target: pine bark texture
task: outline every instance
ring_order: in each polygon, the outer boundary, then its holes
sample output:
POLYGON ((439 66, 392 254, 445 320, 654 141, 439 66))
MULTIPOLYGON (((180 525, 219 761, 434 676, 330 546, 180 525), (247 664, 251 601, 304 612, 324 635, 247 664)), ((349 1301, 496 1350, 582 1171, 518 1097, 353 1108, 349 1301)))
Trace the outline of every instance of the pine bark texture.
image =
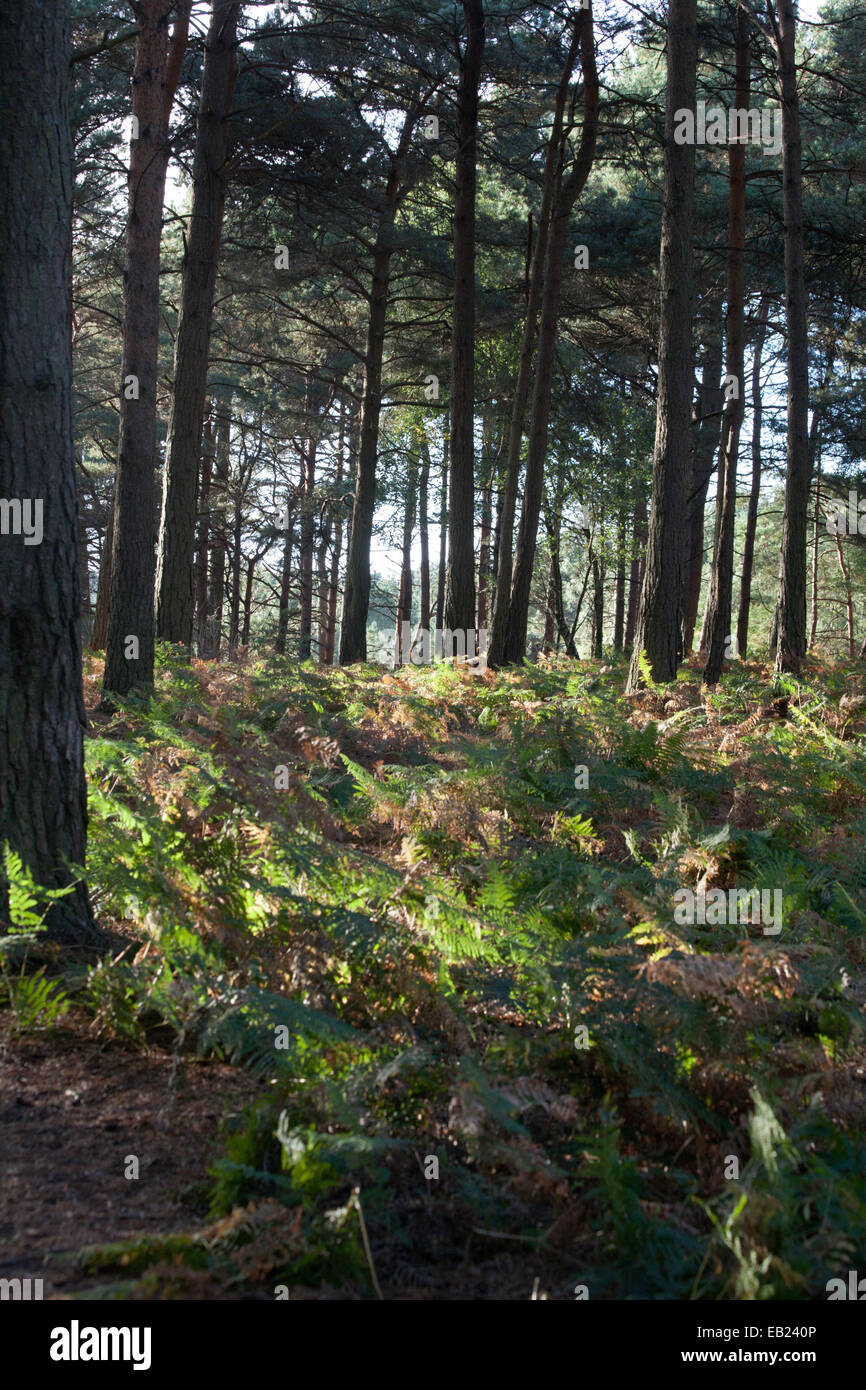
MULTIPOLYGON (((80 652, 80 604, 77 543, 77 515, 72 420, 72 380, 69 284, 73 178, 69 101, 69 18, 67 5, 0 0, 0 44, 4 66, 0 103, 0 443, 0 493, 5 500, 29 501, 33 518, 43 508, 40 542, 26 545, 24 532, 0 535, 0 845, 7 842, 44 888, 61 888, 75 881, 85 862, 87 813, 83 750, 84 712, 80 652)), ((45 921, 50 933, 64 945, 87 947, 101 939, 81 882, 51 909, 45 921)), ((0 919, 8 915, 7 895, 0 876, 0 919)))

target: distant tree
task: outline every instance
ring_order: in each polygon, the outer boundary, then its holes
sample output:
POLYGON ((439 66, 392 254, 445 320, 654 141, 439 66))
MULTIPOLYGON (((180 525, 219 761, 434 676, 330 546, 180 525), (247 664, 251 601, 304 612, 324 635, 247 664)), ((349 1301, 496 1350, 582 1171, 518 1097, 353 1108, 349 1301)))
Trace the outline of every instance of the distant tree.
POLYGON ((661 316, 657 421, 646 564, 627 688, 634 691, 640 684, 640 655, 645 650, 653 680, 671 682, 676 676, 680 647, 682 552, 689 457, 689 433, 694 368, 692 350, 692 293, 695 145, 674 143, 675 112, 696 109, 696 0, 670 0, 668 22, 663 209, 659 287, 661 316))

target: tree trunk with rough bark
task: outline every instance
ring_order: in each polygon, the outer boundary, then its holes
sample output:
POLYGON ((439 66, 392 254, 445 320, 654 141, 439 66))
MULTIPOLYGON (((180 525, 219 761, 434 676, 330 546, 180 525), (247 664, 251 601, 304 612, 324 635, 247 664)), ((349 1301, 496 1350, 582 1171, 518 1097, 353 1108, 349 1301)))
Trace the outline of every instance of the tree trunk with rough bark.
POLYGON ((449 512, 445 604, 445 624, 450 630, 474 630, 476 607, 475 573, 474 415, 476 287, 475 283, 477 151, 479 88, 485 37, 484 0, 462 0, 467 38, 460 59, 460 76, 457 100, 457 141, 453 227, 454 288, 452 326, 451 399, 451 503, 449 512))
POLYGON ((214 469, 211 485, 212 504, 210 510, 210 548, 206 603, 207 613, 203 638, 199 647, 199 655, 204 659, 217 659, 220 653, 222 622, 225 591, 226 538, 228 495, 230 468, 231 405, 230 398, 225 405, 217 404, 214 469))
POLYGON ((180 309, 175 347, 174 390, 167 440, 157 564, 156 637, 190 647, 193 622, 193 561, 200 454, 213 304, 224 206, 228 125, 235 75, 239 0, 214 0, 206 46, 193 168, 193 191, 186 252, 183 264, 180 309))
POLYGON ((440 515, 439 528, 440 536, 437 584, 436 628, 442 631, 444 623, 444 613, 447 543, 448 513, 449 444, 449 435, 446 429, 443 445, 443 455, 440 484, 440 515))
MULTIPOLYGON (((0 495, 20 508, 20 524, 0 537, 0 837, 46 889, 75 888, 50 908, 45 921, 50 935, 65 947, 89 948, 102 942, 81 876, 85 864, 87 809, 82 733, 85 722, 81 672, 76 493, 72 417, 71 321, 68 291, 71 250, 73 167, 70 133, 68 5, 1 1, 0 6, 0 50, 3 54, 3 80, 0 92, 0 443, 0 495)), ((0 918, 8 918, 8 888, 0 865, 0 918)))
MULTIPOLYGON (((532 367, 552 209, 562 151, 564 114, 573 72, 580 45, 581 29, 576 18, 570 46, 557 89, 550 135, 548 139, 542 183, 542 196, 534 249, 527 253, 528 271, 526 291, 526 308, 520 356, 509 428, 505 479, 502 492, 495 568, 496 582, 487 660, 490 667, 500 665, 503 659, 513 571, 513 534, 518 491, 525 418, 532 378, 532 367)), ((532 227, 530 214, 530 239, 532 227)))
MULTIPOLYGON (((716 454, 719 444, 723 407, 723 389, 721 383, 723 359, 723 348, 719 308, 718 317, 714 314, 708 330, 708 337, 703 360, 691 461, 690 482, 687 498, 687 541, 685 555, 683 646, 685 654, 692 650, 703 575, 705 510, 709 482, 716 465, 716 454)), ((718 307, 714 299, 712 309, 718 307)))
POLYGON ((314 436, 306 441, 302 459, 300 510, 299 567, 299 659, 305 660, 311 657, 312 633, 314 537, 315 528, 314 495, 318 441, 314 436))
POLYGON ((154 531, 156 507, 156 408, 160 299, 160 252, 163 205, 169 152, 168 137, 170 114, 188 34, 190 4, 179 7, 169 50, 168 27, 173 7, 171 0, 142 0, 137 16, 138 24, 132 87, 132 117, 138 124, 137 138, 130 141, 129 196, 124 273, 124 304, 119 435, 107 628, 104 691, 123 694, 136 686, 152 686, 154 654, 154 531), (137 651, 130 642, 129 637, 137 638, 137 651))
POLYGON ((792 0, 777 0, 776 42, 782 113, 783 199, 787 345, 787 422, 786 477, 777 626, 776 670, 797 672, 806 653, 806 592, 808 508, 810 485, 810 466, 808 436, 808 349, 802 201, 801 141, 795 53, 795 19, 792 0))
POLYGON ((284 538, 278 618, 278 629, 276 649, 279 654, 285 654, 288 628, 290 584, 294 529, 294 509, 290 502, 287 506, 287 524, 284 538))
POLYGON ((524 489, 502 658, 504 663, 519 663, 524 659, 531 588, 543 485, 560 298, 563 275, 563 260, 571 211, 587 180, 592 167, 598 127, 599 85, 595 55, 592 15, 590 8, 580 11, 576 23, 579 32, 581 64, 584 85, 581 139, 574 166, 566 179, 562 181, 555 196, 546 253, 524 489))
POLYGON ((376 473, 383 384, 383 362, 391 264, 394 248, 394 234, 397 212, 410 184, 404 180, 404 170, 412 136, 421 108, 416 106, 406 112, 398 147, 392 159, 385 190, 383 211, 378 225, 374 250, 365 353, 365 374, 360 425, 360 439, 355 469, 355 487, 345 571, 339 654, 340 665, 367 659, 366 636, 371 581, 370 556, 376 488, 376 473))
POLYGON ((431 462, 428 438, 425 433, 422 441, 421 462, 418 495, 418 512, 420 555, 420 592, 419 623, 422 630, 430 631, 430 579, 428 497, 431 462))
POLYGON ((640 593, 643 584, 646 532, 646 505, 642 494, 635 503, 632 530, 632 557, 629 578, 629 590, 624 641, 626 652, 633 647, 640 593))
POLYGON ((108 628, 114 525, 114 499, 112 495, 109 511, 105 537, 103 541, 94 618, 89 644, 90 648, 95 651, 105 650, 108 628))
POLYGON ((207 617, 207 591, 210 529, 209 518, 211 478, 213 467, 214 443, 211 410, 209 405, 205 412, 204 433, 202 445, 201 477, 201 492, 196 539, 195 570, 195 602, 194 639, 197 652, 200 658, 205 640, 205 632, 207 617))
POLYGON ((675 112, 696 109, 697 0, 669 0, 667 34, 667 82, 664 159, 664 178, 660 270, 660 329, 658 398, 651 509, 645 569, 627 688, 632 693, 641 683, 640 656, 645 650, 653 680, 666 683, 675 680, 681 644, 682 541, 686 511, 686 495, 690 464, 689 443, 694 367, 692 344, 692 271, 693 263, 695 146, 674 143, 675 112))
POLYGON ((760 375, 769 309, 769 295, 765 292, 762 296, 759 310, 753 354, 752 389, 752 439, 751 443, 752 473, 745 533, 737 631, 737 647, 741 658, 747 655, 754 552, 762 470, 761 435, 762 427, 762 407, 760 375))
MULTIPOLYGON (((730 653, 739 441, 745 406, 744 354, 745 346, 745 276, 746 153, 744 140, 729 147, 729 210, 726 340, 727 394, 732 393, 726 403, 723 419, 719 481, 722 497, 719 534, 712 568, 708 612, 704 682, 709 686, 715 685, 721 677, 724 660, 730 653)), ((742 8, 737 8, 735 22, 735 109, 742 111, 748 110, 750 99, 750 42, 749 17, 742 8)))
POLYGON ((621 506, 618 514, 617 531, 617 561, 616 568, 613 646, 616 652, 622 652, 625 617, 625 558, 626 536, 626 514, 625 507, 621 506))

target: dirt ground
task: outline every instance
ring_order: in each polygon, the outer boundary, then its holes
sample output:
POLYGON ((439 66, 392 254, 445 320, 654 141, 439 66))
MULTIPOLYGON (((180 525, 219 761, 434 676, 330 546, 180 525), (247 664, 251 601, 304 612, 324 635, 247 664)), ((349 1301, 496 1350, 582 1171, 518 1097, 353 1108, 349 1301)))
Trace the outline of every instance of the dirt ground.
POLYGON ((45 1035, 11 1039, 6 1030, 0 1036, 0 1276, 44 1278, 44 1294, 72 1290, 77 1280, 54 1267, 44 1267, 45 1258, 89 1245, 192 1228, 206 1219, 199 1186, 219 1148, 219 1124, 225 1113, 239 1113, 255 1094, 256 1083, 232 1066, 184 1060, 174 1076, 171 1055, 151 1047, 145 1054, 94 1038, 86 1019, 69 1015, 62 1026, 45 1035), (139 1178, 124 1177, 130 1155, 138 1158, 139 1178))

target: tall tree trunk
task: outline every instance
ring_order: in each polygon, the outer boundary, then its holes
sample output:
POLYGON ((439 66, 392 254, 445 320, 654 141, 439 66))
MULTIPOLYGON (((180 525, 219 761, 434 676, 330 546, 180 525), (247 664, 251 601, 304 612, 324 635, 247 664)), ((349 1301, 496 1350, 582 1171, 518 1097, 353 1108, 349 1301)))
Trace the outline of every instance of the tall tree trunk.
POLYGON ((594 658, 601 659, 603 651, 604 599, 603 575, 598 558, 594 556, 592 561, 593 595, 592 653, 594 658))
POLYGON ((138 29, 132 87, 132 116, 138 124, 137 137, 130 142, 129 195, 124 274, 124 305, 118 457, 114 499, 114 518, 104 685, 106 692, 125 693, 135 685, 148 686, 153 682, 154 638, 154 526, 156 506, 156 404, 160 295, 159 282, 162 215, 168 159, 168 133, 170 113, 188 35, 190 3, 178 7, 169 58, 168 29, 172 0, 142 0, 137 13, 138 29), (137 651, 128 640, 137 638, 137 651))
POLYGON ((448 490, 450 435, 446 428, 443 444, 443 452, 440 487, 440 517, 439 528, 440 536, 437 587, 436 628, 442 631, 444 624, 444 613, 447 543, 448 513, 448 490))
MULTIPOLYGON (((20 4, 15 0, 0 0, 0 50, 4 54, 0 109, 0 447, 0 492, 7 502, 17 501, 23 514, 18 532, 0 536, 0 846, 7 842, 43 888, 63 888, 75 882, 85 863, 87 814, 82 731, 85 721, 81 673, 75 468, 72 420, 72 382, 69 284, 73 176, 69 100, 69 12, 67 4, 20 4)), ((45 921, 51 936, 68 946, 88 946, 100 940, 83 881, 51 907, 45 921)), ((8 918, 8 888, 0 871, 0 918, 8 918)))
MULTIPOLYGON (((731 630, 739 441, 745 406, 744 353, 745 343, 745 287, 744 278, 746 183, 745 131, 743 141, 729 147, 729 221, 727 283, 726 353, 728 390, 737 389, 726 405, 723 420, 719 483, 722 493, 719 536, 711 575, 704 682, 710 687, 720 680, 724 660, 729 651, 731 630)), ((750 101, 750 74, 749 17, 744 9, 737 8, 735 22, 735 108, 746 112, 750 101)))
POLYGON ((815 507, 813 537, 812 581, 811 604, 811 623, 809 641, 809 649, 814 647, 816 638, 819 602, 818 591, 820 540, 823 518, 821 503, 821 471, 819 466, 816 473, 815 507))
POLYGON ((312 633, 314 535, 315 528, 314 495, 318 439, 310 436, 303 451, 300 505, 299 575, 300 583, 299 642, 299 657, 302 661, 310 658, 312 633))
POLYGON ((85 646, 88 640, 91 621, 91 604, 89 558, 87 535, 87 530, 83 520, 79 516, 78 527, 79 588, 81 603, 81 615, 82 641, 85 646))
POLYGON ((344 582, 339 659, 341 665, 366 659, 366 633, 370 593, 370 553, 375 503, 377 458, 382 396, 382 374, 391 262, 393 254, 396 216, 409 185, 402 180, 412 135, 420 112, 419 106, 407 110, 398 147, 391 162, 374 250, 365 353, 365 375, 360 424, 360 439, 355 472, 355 487, 344 582))
MULTIPOLYGON (((339 570, 343 535, 342 512, 342 497, 338 502, 334 525, 334 544, 331 559, 328 590, 328 620, 325 659, 327 665, 332 666, 334 662, 336 634, 339 570)), ((338 490, 342 482, 344 473, 345 432, 345 400, 341 398, 339 432, 335 482, 338 490)), ((350 422, 350 441, 354 433, 350 422)))
MULTIPOLYGON (((525 417, 532 380, 532 366, 553 202, 562 155, 563 123, 565 108, 581 38, 581 27, 576 17, 569 49, 558 86, 551 130, 547 145, 542 186, 542 196, 534 249, 531 254, 527 251, 528 273, 526 288, 526 308, 518 371, 509 429, 505 480, 502 491, 495 571, 496 577, 493 612, 488 645, 488 665, 495 667, 503 662, 513 569, 513 534, 517 500, 525 417)), ((532 227, 530 213, 530 240, 532 227)))
POLYGON ((632 556, 629 580, 629 591, 624 642, 626 651, 631 650, 634 642, 640 594, 643 586, 645 555, 646 527, 646 506, 644 498, 641 493, 635 503, 632 531, 632 556))
POLYGON ((684 654, 692 650, 703 575, 705 510, 709 482, 716 464, 716 452, 719 444, 723 407, 723 389, 721 383, 723 352, 719 305, 713 296, 707 342, 703 360, 691 463, 690 482, 687 498, 687 541, 685 555, 683 636, 684 654))
POLYGON ((419 625, 422 630, 430 631, 430 578, 428 501, 429 479, 431 463, 429 444, 425 431, 422 439, 421 462, 419 478, 418 503, 419 539, 420 547, 420 600, 419 625))
POLYGON ((487 629, 488 623, 490 564, 490 543, 492 523, 492 486, 494 467, 494 461, 490 447, 490 439, 488 434, 488 448, 484 462, 485 474, 481 490, 481 506, 477 598, 477 615, 476 626, 480 629, 487 629))
POLYGON ((751 450, 752 472, 745 535, 737 630, 737 647, 741 657, 745 657, 748 649, 748 636, 755 543, 762 468, 761 436, 762 426, 762 406, 760 374, 769 313, 769 294, 765 291, 762 295, 759 309, 753 355, 752 388, 752 433, 751 450))
POLYGON ((205 633, 207 618, 207 596, 209 548, 209 519, 210 493, 214 451, 214 439, 210 406, 207 406, 205 414, 201 469, 202 479, 196 542, 195 577, 195 614, 194 625, 196 649, 200 658, 205 644, 205 633))
POLYGON ((853 609, 852 592, 849 572, 845 562, 840 533, 837 530, 834 535, 837 556, 842 576, 846 602, 848 638, 849 654, 850 659, 854 661, 855 655, 854 620, 853 609))
POLYGON ((457 140, 453 226, 454 293, 452 321, 451 422, 451 503, 449 512, 445 607, 445 624, 450 630, 474 630, 476 609, 475 592, 474 395, 476 207, 478 110, 482 56, 485 42, 484 0, 462 0, 467 39, 460 60, 460 77, 457 98, 457 140))
POLYGON ((523 503, 519 527, 503 654, 505 663, 519 663, 524 659, 531 588, 542 494, 560 298, 563 274, 563 259, 571 211, 588 178, 593 162, 598 125, 599 84, 595 57, 592 14, 589 8, 579 11, 576 24, 580 31, 580 53, 584 84, 581 140, 573 169, 559 187, 555 197, 545 261, 537 355, 534 377, 523 503))
POLYGON ((290 582, 294 524, 293 507, 287 503, 287 525, 284 539, 278 619, 278 630, 276 649, 279 654, 285 654, 288 628, 290 582))
POLYGON ((97 651, 105 650, 108 628, 112 562, 115 507, 113 494, 109 509, 105 538, 103 542, 94 619, 89 644, 92 650, 97 651))
POLYGON ((158 638, 189 647, 193 621, 193 564, 198 476, 213 303, 224 206, 227 131, 236 67, 236 39, 240 0, 214 0, 206 46, 193 168, 193 191, 186 253, 183 265, 180 309, 175 348, 174 391, 167 441, 157 565, 156 625, 158 638))
POLYGON ((613 643, 614 651, 621 652, 623 647, 625 612, 625 560, 626 538, 626 513, 624 503, 618 512, 617 535, 617 554, 615 600, 613 643))
POLYGON ((810 466, 808 442, 808 348, 802 204, 801 143, 795 49, 795 19, 792 0, 777 0, 776 42, 782 111, 783 197, 787 351, 787 434, 785 502, 782 534, 776 663, 776 670, 797 672, 806 652, 806 592, 808 508, 810 485, 810 466))
POLYGON ((411 564, 411 544, 415 519, 417 468, 417 462, 413 457, 409 463, 406 490, 398 599, 396 619, 395 651, 395 665, 407 664, 410 660, 410 651, 404 649, 402 638, 404 630, 402 623, 411 624, 413 582, 411 564))
POLYGON ((244 647, 248 646, 250 635, 253 588, 255 567, 257 563, 257 557, 250 557, 247 562, 247 568, 244 599, 244 613, 241 637, 241 645, 244 647))
POLYGON ((211 521, 210 527, 211 533, 207 593, 207 615, 203 640, 200 644, 199 653, 203 659, 217 659, 220 653, 225 584, 227 510, 230 467, 231 401, 230 396, 227 403, 217 405, 214 468, 211 490, 213 501, 210 511, 211 521))
POLYGON ((549 652, 553 650, 556 631, 557 566, 555 553, 551 544, 551 551, 547 584, 545 610, 545 624, 543 638, 543 650, 549 652))
POLYGON ((696 110, 696 0, 669 0, 667 32, 667 85, 665 127, 663 204, 660 267, 660 330, 658 396, 651 510, 645 570, 627 689, 634 692, 640 684, 640 656, 645 650, 654 681, 672 681, 676 677, 680 639, 682 543, 689 465, 689 430, 694 369, 692 346, 692 289, 695 146, 674 143, 675 113, 681 109, 696 110))
POLYGON ((243 490, 239 480, 234 502, 234 512, 232 536, 230 616, 229 625, 229 657, 234 657, 238 648, 240 629, 241 579, 243 559, 242 550, 243 510, 243 490))
POLYGON ((331 541, 331 523, 330 514, 322 518, 321 534, 317 554, 318 609, 317 624, 317 662, 322 665, 327 665, 327 640, 329 601, 330 597, 329 580, 328 551, 331 541))

